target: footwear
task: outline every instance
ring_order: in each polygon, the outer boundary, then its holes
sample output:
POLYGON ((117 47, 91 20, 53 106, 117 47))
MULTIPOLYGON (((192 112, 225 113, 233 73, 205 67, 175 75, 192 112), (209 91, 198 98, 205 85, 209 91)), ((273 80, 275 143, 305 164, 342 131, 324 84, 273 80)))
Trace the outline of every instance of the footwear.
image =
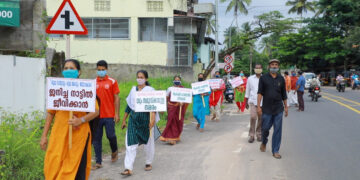
POLYGON ((262 143, 260 147, 260 151, 263 152, 267 151, 266 150, 266 144, 264 144, 262 143))
POLYGON ((172 140, 168 142, 170 143, 168 144, 175 145, 176 145, 176 141, 172 140))
POLYGON ((118 151, 117 151, 113 153, 112 152, 111 158, 111 162, 116 162, 118 159, 118 151))
POLYGON ((200 124, 197 124, 196 129, 198 130, 200 128, 200 124))
POLYGON ((258 142, 261 142, 262 141, 261 136, 258 136, 257 139, 258 142))
POLYGON ((216 117, 215 114, 211 119, 213 122, 216 118, 216 117))
POLYGON ((146 164, 145 167, 145 171, 151 171, 152 170, 152 166, 150 164, 146 164))
POLYGON ((279 153, 275 153, 274 152, 273 157, 277 159, 281 159, 282 158, 280 154, 279 153))
POLYGON ((120 173, 121 175, 126 176, 131 176, 132 175, 132 171, 128 169, 125 169, 124 171, 120 173))
POLYGON ((201 133, 205 131, 204 130, 203 128, 199 128, 201 129, 199 130, 201 133))
POLYGON ((91 170, 95 170, 99 169, 103 167, 101 164, 96 163, 95 165, 91 167, 91 170))
POLYGON ((216 122, 220 122, 220 119, 216 118, 216 122))
POLYGON ((253 143, 255 139, 253 136, 251 136, 248 141, 249 143, 253 143))

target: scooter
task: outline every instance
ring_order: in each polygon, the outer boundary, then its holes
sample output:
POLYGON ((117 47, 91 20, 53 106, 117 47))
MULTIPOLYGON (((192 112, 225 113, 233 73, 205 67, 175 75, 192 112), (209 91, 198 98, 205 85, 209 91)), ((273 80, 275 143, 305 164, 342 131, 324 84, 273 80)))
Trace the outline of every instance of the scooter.
POLYGON ((310 92, 310 94, 312 101, 318 102, 317 101, 319 100, 317 99, 321 97, 320 92, 320 87, 318 86, 316 86, 312 88, 310 92))
POLYGON ((224 92, 225 100, 229 103, 233 103, 234 99, 234 91, 231 85, 229 84, 226 85, 226 90, 224 92))
POLYGON ((345 90, 346 83, 345 85, 345 80, 341 80, 339 83, 338 85, 337 83, 337 88, 338 92, 344 92, 345 90))

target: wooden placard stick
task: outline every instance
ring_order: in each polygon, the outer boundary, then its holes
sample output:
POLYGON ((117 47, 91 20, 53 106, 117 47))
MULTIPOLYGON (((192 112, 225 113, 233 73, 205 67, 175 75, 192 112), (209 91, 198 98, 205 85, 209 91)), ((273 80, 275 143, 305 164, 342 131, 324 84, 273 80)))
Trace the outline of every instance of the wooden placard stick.
POLYGON ((181 120, 182 114, 182 104, 180 102, 180 106, 179 117, 179 122, 181 120))
POLYGON ((204 109, 206 106, 205 105, 204 96, 202 95, 201 94, 202 98, 203 105, 204 109))

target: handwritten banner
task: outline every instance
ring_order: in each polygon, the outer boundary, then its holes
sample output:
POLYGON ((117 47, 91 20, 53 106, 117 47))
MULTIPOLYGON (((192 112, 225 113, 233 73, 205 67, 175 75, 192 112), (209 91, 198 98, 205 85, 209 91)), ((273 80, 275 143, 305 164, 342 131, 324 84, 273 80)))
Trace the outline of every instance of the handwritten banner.
POLYGON ((173 102, 188 103, 192 103, 192 89, 182 88, 177 88, 174 87, 170 88, 171 95, 171 99, 169 99, 173 102))
POLYGON ((209 82, 211 89, 220 89, 223 82, 223 80, 221 79, 210 79, 209 82))
POLYGON ((166 91, 143 91, 145 92, 139 91, 141 92, 136 92, 135 101, 135 112, 163 112, 167 111, 167 106, 166 91))
POLYGON ((192 90, 194 95, 205 93, 211 92, 210 91, 210 86, 209 81, 202 81, 200 82, 192 83, 191 86, 192 86, 192 90))
POLYGON ((233 79, 232 79, 230 83, 231 83, 232 87, 235 88, 243 84, 244 83, 242 78, 241 77, 237 77, 233 79))
POLYGON ((48 77, 46 81, 47 81, 46 99, 46 105, 47 109, 52 110, 74 111, 87 112, 95 112, 96 92, 96 80, 83 79, 79 79, 59 78, 48 77))

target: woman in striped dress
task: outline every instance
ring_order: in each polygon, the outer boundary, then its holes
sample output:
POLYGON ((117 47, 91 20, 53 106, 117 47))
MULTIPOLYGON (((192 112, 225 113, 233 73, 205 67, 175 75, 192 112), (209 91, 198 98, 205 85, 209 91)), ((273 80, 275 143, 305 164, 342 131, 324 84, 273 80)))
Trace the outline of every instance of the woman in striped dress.
POLYGON ((152 168, 151 164, 154 158, 155 149, 154 140, 154 127, 155 123, 159 120, 158 114, 154 112, 151 113, 147 112, 135 112, 135 95, 137 91, 154 91, 154 88, 150 87, 148 81, 148 74, 145 70, 141 70, 137 72, 137 81, 138 85, 132 88, 129 95, 126 100, 127 102, 127 106, 123 120, 122 125, 123 130, 128 124, 125 140, 126 149, 126 153, 124 162, 125 166, 125 170, 121 174, 125 176, 129 176, 132 175, 134 161, 135 161, 137 149, 140 145, 144 144, 145 146, 146 159, 145 170, 149 172, 152 168), (129 115, 129 120, 127 125, 126 120, 129 115), (150 122, 150 116, 152 117, 150 122))

